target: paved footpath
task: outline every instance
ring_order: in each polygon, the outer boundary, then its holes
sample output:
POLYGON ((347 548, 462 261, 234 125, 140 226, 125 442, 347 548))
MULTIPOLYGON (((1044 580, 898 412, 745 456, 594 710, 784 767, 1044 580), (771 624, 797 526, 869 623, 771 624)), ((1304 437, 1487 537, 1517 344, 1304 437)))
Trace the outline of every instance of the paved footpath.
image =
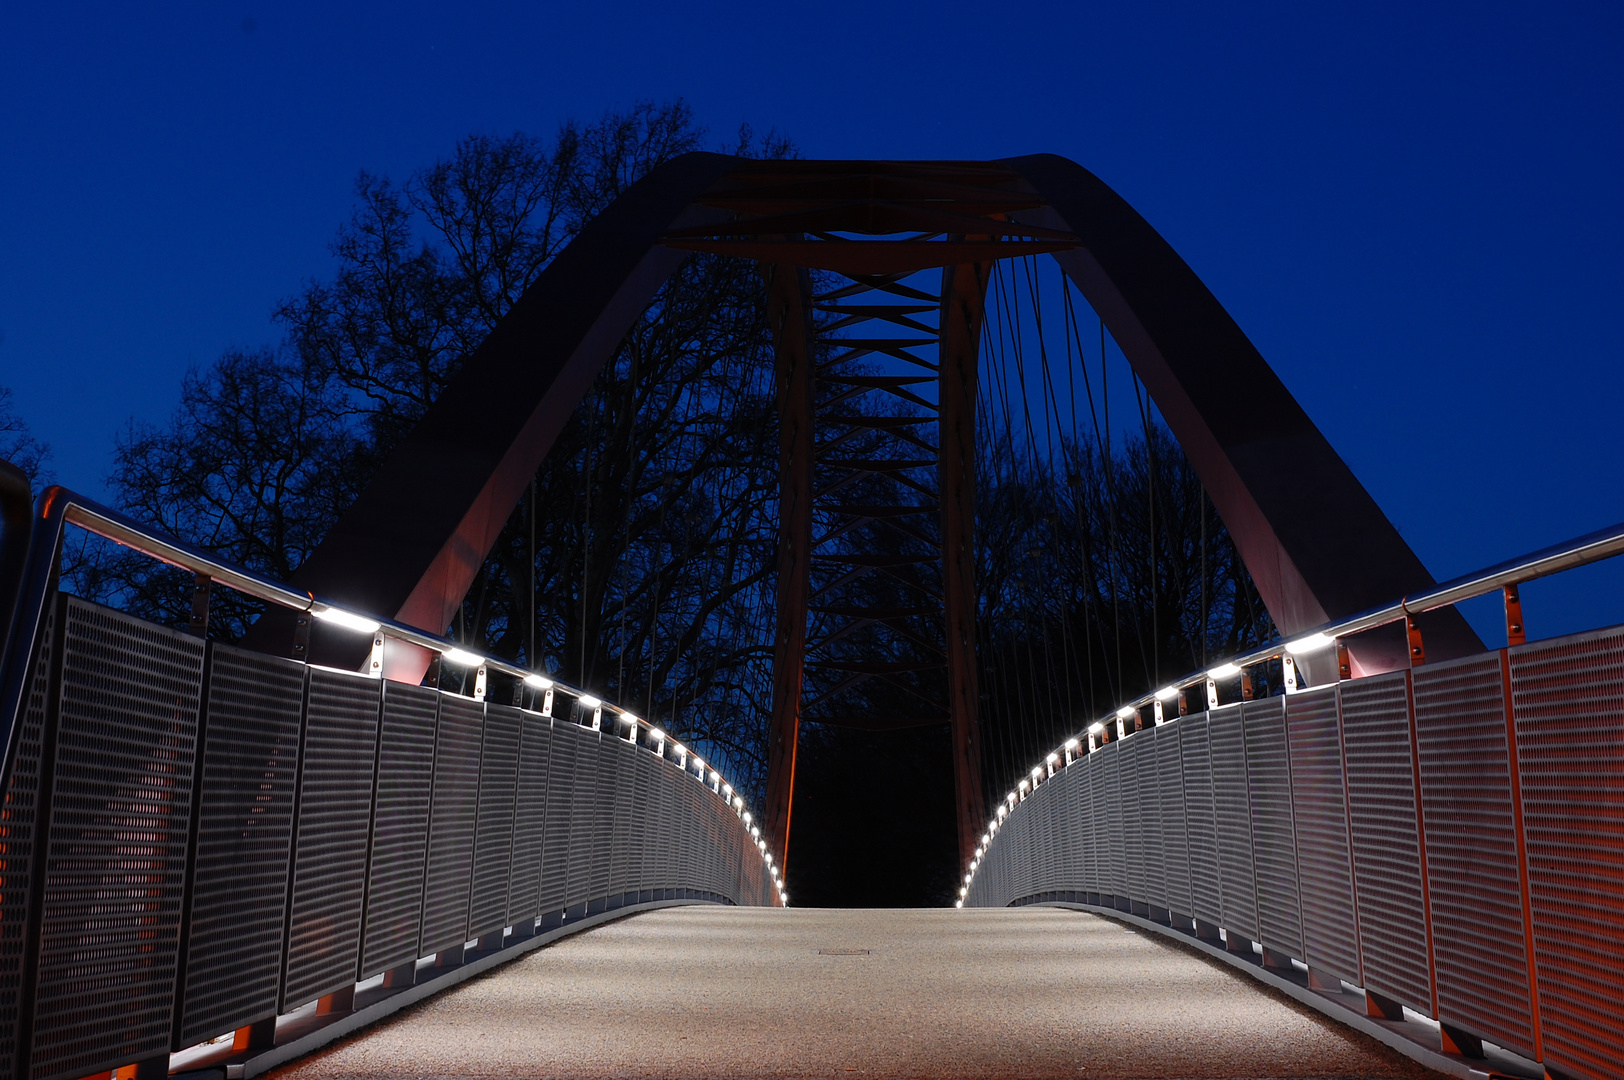
POLYGON ((1438 1076, 1195 952, 1086 913, 1038 908, 995 910, 860 910, 685 907, 644 913, 570 937, 419 1005, 274 1073, 285 1080, 486 1076, 538 1078, 850 1077, 1291 1078, 1429 1078, 1438 1076))

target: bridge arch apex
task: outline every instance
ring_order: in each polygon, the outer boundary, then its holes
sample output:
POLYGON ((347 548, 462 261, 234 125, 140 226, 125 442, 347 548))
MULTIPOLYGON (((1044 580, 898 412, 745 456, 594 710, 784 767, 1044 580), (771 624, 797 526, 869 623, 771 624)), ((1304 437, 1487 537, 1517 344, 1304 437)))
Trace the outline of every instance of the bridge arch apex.
MULTIPOLYGON (((910 185, 925 192, 1000 172, 999 191, 1023 196, 1007 218, 1024 225, 1029 241, 1003 244, 1009 254, 1051 253, 1101 316, 1148 389, 1205 484, 1276 624, 1289 635, 1432 585, 1425 567, 1217 299, 1155 229, 1109 186, 1068 158, 1044 154, 982 162, 762 161, 694 151, 660 165, 615 200, 548 265, 462 368, 292 579, 300 588, 438 632, 449 623, 526 486, 595 376, 657 289, 695 250, 751 250, 692 238, 750 220, 737 197, 741 176, 759 189, 779 178, 783 197, 757 208, 785 231, 840 193, 844 229, 863 231, 852 206, 904 201, 910 185)), ((1429 657, 1464 655, 1483 646, 1453 609, 1422 616, 1429 657)), ((1370 672, 1401 666, 1408 656, 1402 637, 1375 632, 1353 646, 1355 662, 1370 672)), ((354 642, 335 635, 312 643, 313 655, 337 666, 361 659, 354 642)), ((281 612, 255 626, 251 641, 278 651, 293 631, 281 612)), ((403 655, 391 675, 416 682, 428 658, 403 655)), ((999 248, 987 243, 963 259, 974 262, 999 248)))

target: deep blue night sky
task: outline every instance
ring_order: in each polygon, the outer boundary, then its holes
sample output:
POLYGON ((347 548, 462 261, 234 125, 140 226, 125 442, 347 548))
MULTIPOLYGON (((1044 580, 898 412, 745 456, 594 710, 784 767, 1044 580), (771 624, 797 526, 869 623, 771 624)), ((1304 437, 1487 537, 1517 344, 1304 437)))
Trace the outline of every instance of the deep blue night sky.
MULTIPOLYGON (((742 120, 792 136, 806 157, 982 158, 1050 150, 1084 163, 1131 201, 1207 281, 1440 579, 1624 518, 1621 166, 1624 162, 1624 9, 1616 5, 1256 5, 1224 13, 1207 4, 649 4, 493 5, 171 4, 159 15, 115 5, 0 5, 0 378, 37 434, 52 443, 60 481, 99 494, 114 434, 131 417, 160 422, 175 405, 181 374, 231 346, 274 344, 273 304, 330 267, 326 244, 348 212, 358 169, 404 177, 473 132, 550 134, 565 117, 591 120, 613 105, 684 95, 722 143, 742 120)), ((1534 634, 1619 621, 1624 572, 1614 570, 1524 592, 1534 634)))

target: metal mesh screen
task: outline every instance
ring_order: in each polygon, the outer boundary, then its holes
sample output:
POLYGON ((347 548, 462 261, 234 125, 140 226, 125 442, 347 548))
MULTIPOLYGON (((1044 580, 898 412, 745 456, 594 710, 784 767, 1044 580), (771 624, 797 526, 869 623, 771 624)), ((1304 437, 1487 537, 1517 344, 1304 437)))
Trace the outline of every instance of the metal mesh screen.
POLYGON ((595 791, 594 779, 598 773, 596 757, 596 734, 566 721, 555 725, 555 731, 570 743, 575 764, 569 802, 567 847, 566 904, 572 910, 591 899, 591 824, 595 791))
POLYGON ((1222 923, 1222 884, 1219 865, 1216 820, 1210 757, 1209 719, 1205 713, 1183 717, 1178 723, 1185 794, 1185 809, 1191 881, 1193 917, 1216 926, 1222 923))
POLYGON ((1284 696, 1244 704, 1243 712, 1260 926, 1260 942, 1299 959, 1305 953, 1300 912, 1297 856, 1293 818, 1290 769, 1285 727, 1284 696))
POLYGON ((605 736, 604 743, 609 751, 613 782, 613 800, 610 820, 608 824, 611 849, 610 874, 607 895, 617 898, 632 888, 631 857, 635 841, 634 806, 635 767, 633 757, 636 752, 635 747, 623 738, 605 736))
POLYGON ((1138 760, 1140 748, 1149 744, 1135 733, 1119 742, 1116 767, 1119 788, 1118 803, 1121 825, 1118 842, 1122 844, 1126 865, 1126 897, 1143 904, 1147 895, 1145 871, 1143 801, 1140 796, 1138 760))
POLYGON ((635 766, 634 805, 631 824, 637 841, 634 865, 635 887, 643 894, 664 883, 656 877, 655 863, 656 853, 652 841, 655 835, 651 828, 653 814, 657 805, 658 761, 646 750, 634 752, 635 766))
POLYGON ((469 933, 471 937, 499 931, 505 926, 512 860, 522 714, 518 708, 491 703, 486 706, 479 780, 478 808, 471 892, 469 933))
POLYGON ((531 923, 540 912, 538 903, 547 814, 547 800, 551 761, 551 721, 537 712, 523 713, 512 866, 507 919, 509 925, 519 926, 531 923))
POLYGON ((676 888, 675 822, 676 806, 676 785, 681 779, 673 763, 664 760, 658 772, 659 784, 656 800, 657 816, 654 825, 659 887, 663 889, 676 888))
POLYGON ((211 648, 201 759, 192 893, 188 917, 179 1036, 183 1047, 221 1034, 252 1020, 274 1015, 278 1003, 305 677, 304 667, 293 661, 216 644, 211 648))
POLYGON ((1619 1004, 1619 972, 1624 963, 1624 774, 1624 629, 1615 628, 1521 646, 1510 651, 1510 672, 1525 828, 1532 920, 1545 1062, 1574 1076, 1600 1080, 1624 1075, 1624 1015, 1619 1004))
POLYGON ((1365 987, 1430 1015, 1432 1007, 1419 840, 1417 829, 1408 696, 1408 672, 1401 671, 1340 683, 1353 860, 1365 987))
POLYGON ((1104 809, 1104 849, 1108 858, 1110 893, 1124 903, 1128 900, 1127 862, 1123 840, 1122 801, 1119 779, 1120 752, 1121 742, 1108 743, 1097 752, 1101 755, 1101 775, 1105 781, 1100 796, 1104 809))
POLYGON ((1160 779, 1155 730, 1151 728, 1137 734, 1141 745, 1136 757, 1136 769, 1139 799, 1138 808, 1141 819, 1141 839, 1145 869, 1145 899, 1149 904, 1164 910, 1168 909, 1160 779))
POLYGON ((1223 918, 1220 924, 1228 930, 1237 932, 1254 941, 1260 939, 1245 743, 1241 706, 1232 705, 1208 713, 1213 796, 1220 868, 1220 885, 1223 918))
POLYGON ((1081 872, 1084 891, 1095 893, 1100 892, 1098 850, 1098 820, 1095 815, 1094 796, 1093 791, 1096 780, 1095 767, 1095 755, 1088 754, 1072 768, 1079 771, 1079 790, 1077 802, 1079 822, 1076 836, 1080 854, 1081 872))
POLYGON ((1287 731, 1292 777, 1293 818, 1296 834, 1305 952, 1301 958, 1312 968, 1359 986, 1362 982, 1358 959, 1357 935, 1336 687, 1304 691, 1286 700, 1287 731))
POLYGON ((1437 665, 1426 665, 1412 674, 1429 889, 1436 949, 1436 977, 1440 1018, 1531 1056, 1534 1050, 1516 814, 1513 796, 1501 653, 1495 652, 1437 665))
POLYGON ((1181 735, 1177 724, 1158 727, 1155 732, 1158 787, 1162 818, 1162 843, 1167 903, 1170 912, 1188 918, 1193 917, 1184 785, 1181 750, 1181 735))
POLYGON ((467 941, 472 862, 477 824, 480 761, 484 705, 459 696, 441 693, 433 779, 433 795, 427 853, 420 956, 460 947, 467 941))
POLYGON ((553 916, 567 907, 567 880, 569 869, 569 841, 572 822, 576 742, 565 722, 553 719, 549 731, 550 757, 548 769, 547 814, 544 831, 538 911, 542 916, 553 916))
POLYGON ((591 796, 585 830, 576 835, 575 841, 588 847, 590 858, 590 883, 586 900, 594 902, 607 898, 610 891, 610 859, 612 852, 612 833, 616 779, 615 774, 615 755, 612 737, 599 732, 590 734, 593 741, 590 781, 591 796))
POLYGON ((23 955, 32 942, 25 932, 31 912, 32 871, 38 827, 43 748, 51 686, 52 663, 57 622, 56 605, 47 605, 35 650, 31 682, 18 717, 18 728, 13 736, 15 747, 4 799, 5 830, 0 831, 0 1079, 14 1080, 18 1054, 18 1035, 23 955))
POLYGON ((433 689, 385 681, 384 689, 366 918, 360 975, 365 978, 417 959, 421 928, 424 879, 439 694, 433 689))
POLYGON ((292 894, 281 1011, 286 1011, 353 983, 357 978, 382 681, 313 667, 308 674, 304 743, 301 755, 292 894))
POLYGON ((30 1072, 35 1078, 72 1077, 168 1051, 170 1040, 187 856, 204 649, 203 641, 70 597, 59 600, 61 682, 57 700, 36 979, 30 1072))

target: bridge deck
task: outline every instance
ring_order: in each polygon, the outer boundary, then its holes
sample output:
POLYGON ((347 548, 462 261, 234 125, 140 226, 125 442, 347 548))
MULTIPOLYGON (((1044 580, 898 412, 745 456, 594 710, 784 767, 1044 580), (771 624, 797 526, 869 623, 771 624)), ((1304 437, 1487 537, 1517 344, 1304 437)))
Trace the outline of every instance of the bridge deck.
POLYGON ((1211 1077, 1435 1077, 1362 1035, 1346 1030, 1206 958, 1086 913, 1040 908, 973 910, 855 910, 692 907, 652 911, 567 938, 278 1072, 289 1079, 452 1075, 560 1077, 1211 1077))

